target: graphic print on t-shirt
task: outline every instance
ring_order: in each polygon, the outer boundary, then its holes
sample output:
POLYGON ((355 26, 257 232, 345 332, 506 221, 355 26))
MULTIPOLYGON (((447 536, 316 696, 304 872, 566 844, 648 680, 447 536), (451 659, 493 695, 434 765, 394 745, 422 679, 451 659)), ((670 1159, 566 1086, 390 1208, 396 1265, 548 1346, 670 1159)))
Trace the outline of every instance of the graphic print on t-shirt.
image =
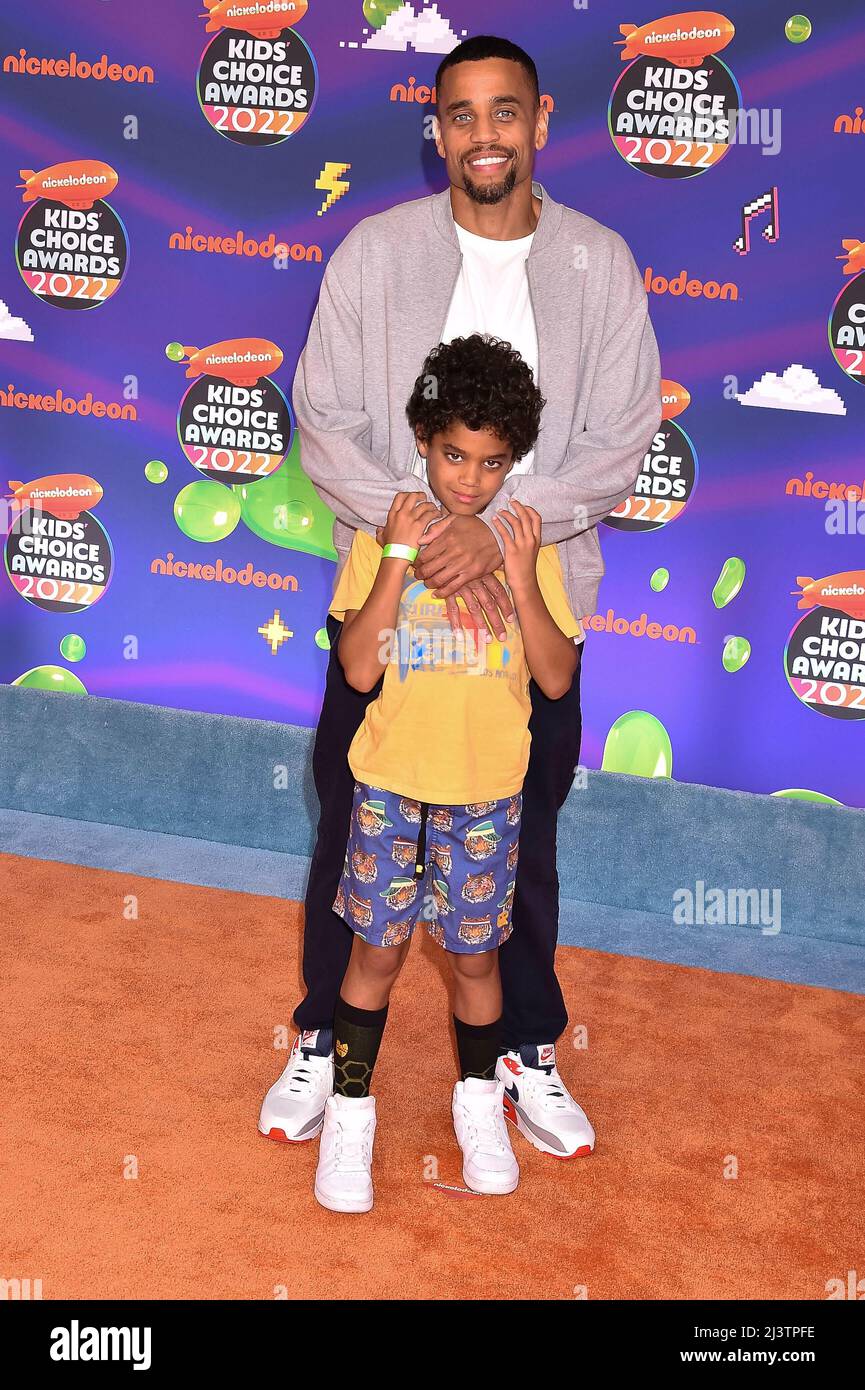
POLYGON ((502 642, 492 635, 483 620, 462 609, 462 631, 454 632, 448 619, 445 600, 437 598, 420 580, 410 578, 402 592, 395 631, 397 666, 400 680, 404 682, 410 672, 463 674, 473 676, 491 675, 519 680, 519 673, 512 669, 512 650, 508 640, 519 628, 516 611, 506 625, 506 639, 502 642))

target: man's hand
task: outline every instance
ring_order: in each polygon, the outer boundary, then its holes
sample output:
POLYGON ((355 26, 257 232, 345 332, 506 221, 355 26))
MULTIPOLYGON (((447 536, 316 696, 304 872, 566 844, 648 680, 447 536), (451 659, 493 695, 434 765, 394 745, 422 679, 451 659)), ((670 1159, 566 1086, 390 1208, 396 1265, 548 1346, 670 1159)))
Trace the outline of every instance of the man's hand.
MULTIPOLYGON (((462 613, 456 599, 460 596, 477 623, 484 617, 499 640, 506 638, 505 621, 513 616, 513 606, 509 594, 493 571, 503 568, 502 552, 488 526, 476 517, 446 513, 438 520, 432 521, 425 531, 414 567, 417 577, 439 597, 445 599, 447 615, 453 631, 462 631, 462 613)), ((381 544, 382 528, 377 528, 377 538, 381 544)))
POLYGON ((446 611, 453 632, 460 632, 464 627, 464 611, 456 601, 460 597, 475 620, 469 630, 474 631, 482 642, 489 639, 489 634, 483 620, 487 621, 498 639, 504 641, 507 636, 505 622, 512 616, 513 606, 507 591, 493 573, 469 582, 445 599, 446 611))
POLYGON ((448 617, 454 632, 462 628, 462 616, 456 598, 461 597, 476 623, 484 616, 500 641, 506 637, 505 619, 512 617, 513 607, 506 589, 492 572, 502 567, 502 552, 489 527, 477 517, 450 514, 438 522, 433 521, 426 530, 414 572, 436 596, 445 599, 448 617))
POLYGON ((423 567, 423 573, 419 574, 428 588, 435 591, 437 597, 445 598, 455 593, 468 580, 476 579, 502 566, 502 552, 489 527, 476 516, 449 514, 439 521, 431 523, 424 535, 421 554, 418 558, 423 567))

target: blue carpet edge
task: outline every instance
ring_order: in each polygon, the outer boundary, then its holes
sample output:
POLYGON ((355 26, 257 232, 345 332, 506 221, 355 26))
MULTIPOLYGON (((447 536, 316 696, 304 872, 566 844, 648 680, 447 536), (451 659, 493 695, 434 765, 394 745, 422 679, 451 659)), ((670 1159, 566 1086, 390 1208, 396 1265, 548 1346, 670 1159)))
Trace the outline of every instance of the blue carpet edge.
MULTIPOLYGON (((560 906, 560 945, 763 979, 865 994, 865 947, 798 935, 764 935, 759 929, 744 927, 681 927, 662 914, 563 897, 560 906)), ((305 856, 68 818, 0 808, 0 839, 4 853, 256 895, 303 901, 310 860, 305 856)))

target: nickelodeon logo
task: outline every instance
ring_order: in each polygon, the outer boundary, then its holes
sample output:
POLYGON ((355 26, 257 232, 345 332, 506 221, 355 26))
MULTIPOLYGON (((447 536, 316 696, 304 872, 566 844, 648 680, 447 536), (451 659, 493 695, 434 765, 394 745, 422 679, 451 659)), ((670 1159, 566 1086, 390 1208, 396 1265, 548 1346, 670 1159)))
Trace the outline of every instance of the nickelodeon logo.
POLYGON ((646 292, 658 295, 668 294, 678 297, 685 295, 689 297, 704 297, 708 299, 737 300, 739 291, 737 284, 727 281, 723 285, 713 280, 704 282, 694 277, 690 277, 684 268, 670 280, 662 275, 653 273, 653 267, 649 266, 645 270, 643 281, 646 292))
POLYGON ((680 627, 673 623, 663 624, 649 620, 645 610, 635 620, 616 615, 610 607, 605 615, 586 615, 581 620, 585 629, 589 630, 639 638, 646 637, 652 640, 691 644, 696 644, 697 640, 695 629, 689 626, 680 627))
POLYGON ((95 61, 82 60, 74 50, 62 58, 28 54, 26 48, 20 47, 17 55, 7 54, 2 59, 2 72, 26 75, 118 82, 154 84, 155 80, 154 70, 150 65, 121 64, 109 61, 108 55, 104 53, 95 61))
MULTIPOLYGON (((415 86, 416 80, 414 76, 410 76, 407 84, 396 83, 390 88, 389 97, 389 102, 410 103, 426 105, 436 103, 436 88, 421 84, 415 86)), ((541 107, 549 113, 555 110, 554 100, 550 94, 542 94, 540 100, 541 107)))
POLYGON ((865 130, 863 123, 863 110, 862 106, 857 106, 853 117, 843 113, 837 116, 833 125, 833 133, 856 134, 862 134, 865 130))
POLYGON ((827 499, 832 500, 840 499, 857 501, 865 498, 865 480, 860 484, 828 481, 824 479, 815 479, 813 471, 809 470, 805 473, 804 478, 792 477, 788 478, 785 485, 785 496, 813 497, 819 500, 827 499))
POLYGON ((169 234, 169 249, 209 254, 272 259, 277 257, 287 261, 320 263, 323 258, 322 248, 318 244, 289 243, 279 238, 272 232, 260 240, 238 228, 233 235, 216 235, 205 233, 195 233, 191 225, 187 225, 184 232, 174 232, 169 234))

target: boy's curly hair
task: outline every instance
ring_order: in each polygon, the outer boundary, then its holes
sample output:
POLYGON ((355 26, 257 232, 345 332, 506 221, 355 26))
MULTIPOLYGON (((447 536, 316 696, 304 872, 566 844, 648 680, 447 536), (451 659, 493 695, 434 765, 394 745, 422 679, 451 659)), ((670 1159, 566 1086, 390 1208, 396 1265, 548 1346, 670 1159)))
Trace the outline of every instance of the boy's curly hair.
POLYGON ((512 446, 514 463, 526 455, 535 445, 539 431, 541 411, 546 402, 535 384, 531 368, 509 343, 488 334, 475 334, 436 345, 427 356, 406 408, 408 421, 426 443, 456 420, 471 430, 489 429, 512 446))

